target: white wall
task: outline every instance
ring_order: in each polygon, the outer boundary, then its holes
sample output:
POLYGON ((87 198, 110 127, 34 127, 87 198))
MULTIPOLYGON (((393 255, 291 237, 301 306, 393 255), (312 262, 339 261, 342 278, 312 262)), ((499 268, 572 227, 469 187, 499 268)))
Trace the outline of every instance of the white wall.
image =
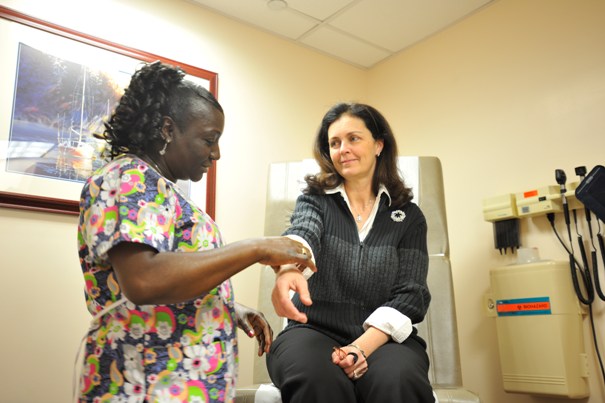
MULTIPOLYGON (((483 314, 482 297, 489 287, 488 269, 513 262, 513 255, 502 256, 493 248, 491 224, 483 221, 480 204, 483 198, 554 183, 554 168, 564 168, 572 178, 574 166, 603 164, 605 92, 605 3, 601 0, 499 0, 481 12, 368 71, 359 70, 182 2, 165 0, 60 1, 30 0, 0 0, 1 4, 86 33, 219 73, 219 98, 228 114, 217 178, 217 221, 229 242, 263 234, 267 167, 270 161, 309 158, 312 137, 326 107, 339 100, 368 100, 386 114, 398 135, 401 154, 440 156, 444 169, 450 241, 465 386, 479 393, 485 403, 516 403, 558 401, 502 392, 494 321, 483 314)), ((2 392, 0 402, 66 402, 69 397, 73 356, 88 320, 81 290, 83 284, 77 261, 74 217, 0 209, 0 244, 3 270, 0 275, 0 316, 4 318, 0 340, 2 392)), ((544 258, 565 259, 546 224, 538 219, 521 221, 523 245, 538 246, 544 258)), ((257 272, 252 268, 236 276, 234 283, 239 300, 250 305, 256 305, 257 272)), ((250 383, 254 344, 240 333, 242 347, 240 384, 250 383)), ((588 403, 605 401, 601 379, 591 354, 591 397, 588 403)), ((595 304, 597 320, 602 322, 602 302, 595 304)))

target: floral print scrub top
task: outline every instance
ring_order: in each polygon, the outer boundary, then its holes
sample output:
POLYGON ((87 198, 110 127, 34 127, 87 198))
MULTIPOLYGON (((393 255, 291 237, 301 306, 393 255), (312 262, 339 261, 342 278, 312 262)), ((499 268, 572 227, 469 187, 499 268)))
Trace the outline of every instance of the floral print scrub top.
MULTIPOLYGON (((235 392, 237 346, 233 297, 231 283, 226 281, 218 287, 190 301, 172 305, 136 305, 128 301, 112 309, 93 322, 87 336, 80 387, 80 402, 140 402, 233 402, 235 392)), ((88 309, 93 317, 123 298, 116 276, 108 261, 107 251, 120 242, 135 242, 148 244, 160 252, 193 252, 221 247, 223 242, 217 226, 211 218, 180 193, 176 185, 161 176, 144 161, 132 155, 125 155, 116 159, 100 169, 86 181, 81 195, 78 234, 79 255, 86 286, 85 295, 88 309)))

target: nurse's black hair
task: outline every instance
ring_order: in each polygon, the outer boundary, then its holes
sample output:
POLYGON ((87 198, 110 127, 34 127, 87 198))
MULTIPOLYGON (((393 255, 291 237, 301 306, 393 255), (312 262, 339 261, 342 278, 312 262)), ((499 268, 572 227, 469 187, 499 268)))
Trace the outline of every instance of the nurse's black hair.
POLYGON ((223 109, 212 93, 203 87, 186 78, 186 73, 180 68, 156 61, 145 65, 134 73, 129 84, 110 118, 105 124, 105 129, 103 134, 96 136, 105 140, 109 144, 103 155, 112 159, 121 154, 130 153, 140 156, 150 154, 154 155, 163 147, 165 142, 161 134, 164 117, 170 117, 182 131, 191 117, 191 104, 201 101, 211 105, 224 114, 223 109))

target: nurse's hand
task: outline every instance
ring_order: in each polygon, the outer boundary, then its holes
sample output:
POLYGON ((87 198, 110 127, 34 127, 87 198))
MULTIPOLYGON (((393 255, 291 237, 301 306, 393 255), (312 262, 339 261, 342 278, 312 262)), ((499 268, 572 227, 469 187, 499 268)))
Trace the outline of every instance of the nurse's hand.
POLYGON ((270 325, 264 316, 262 312, 253 309, 239 303, 235 303, 234 305, 238 327, 242 329, 250 338, 255 336, 259 344, 258 354, 259 358, 264 353, 268 353, 273 340, 273 331, 270 325))

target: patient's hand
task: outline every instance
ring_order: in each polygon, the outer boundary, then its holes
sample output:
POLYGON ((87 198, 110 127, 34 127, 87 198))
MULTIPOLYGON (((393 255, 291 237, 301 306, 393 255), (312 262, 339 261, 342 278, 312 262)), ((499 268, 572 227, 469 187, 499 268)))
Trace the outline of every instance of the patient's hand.
POLYGON ((349 346, 335 347, 334 346, 331 358, 333 363, 339 366, 351 380, 357 380, 367 372, 368 366, 366 359, 362 352, 352 345, 347 345, 349 346))
POLYGON ((312 302, 309 292, 307 281, 299 270, 294 268, 279 271, 276 276, 276 281, 272 293, 272 302, 275 310, 278 315, 284 317, 303 323, 307 323, 307 316, 296 308, 292 302, 290 296, 290 290, 298 293, 301 301, 304 305, 310 306, 312 302))

